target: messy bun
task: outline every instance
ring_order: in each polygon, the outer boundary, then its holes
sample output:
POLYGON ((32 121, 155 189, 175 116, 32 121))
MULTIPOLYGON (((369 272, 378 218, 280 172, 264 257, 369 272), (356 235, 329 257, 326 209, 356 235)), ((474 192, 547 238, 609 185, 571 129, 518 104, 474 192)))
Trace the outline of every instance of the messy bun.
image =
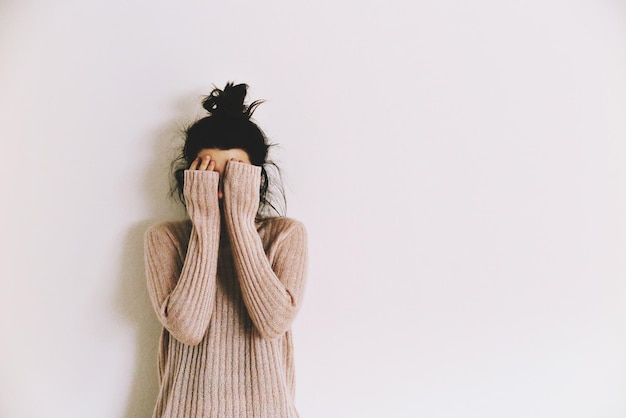
POLYGON ((244 102, 247 92, 248 85, 243 83, 235 85, 231 82, 228 82, 223 90, 215 87, 207 97, 203 100, 202 104, 203 108, 209 112, 213 116, 231 118, 244 118, 249 119, 256 108, 264 100, 257 100, 246 106, 244 102))

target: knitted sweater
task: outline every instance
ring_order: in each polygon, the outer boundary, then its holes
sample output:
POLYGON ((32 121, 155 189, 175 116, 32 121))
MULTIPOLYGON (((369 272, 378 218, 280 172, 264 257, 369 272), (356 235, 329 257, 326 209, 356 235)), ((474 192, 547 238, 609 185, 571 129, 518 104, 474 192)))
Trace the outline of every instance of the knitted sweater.
POLYGON ((188 170, 184 172, 184 195, 190 220, 157 223, 147 230, 144 237, 147 287, 154 310, 163 327, 158 348, 158 374, 160 389, 152 417, 289 418, 299 417, 295 405, 294 359, 290 326, 301 305, 307 268, 307 236, 303 224, 295 219, 283 217, 257 219, 261 166, 228 161, 222 180, 224 196, 221 203, 217 197, 219 173, 212 171, 188 170))

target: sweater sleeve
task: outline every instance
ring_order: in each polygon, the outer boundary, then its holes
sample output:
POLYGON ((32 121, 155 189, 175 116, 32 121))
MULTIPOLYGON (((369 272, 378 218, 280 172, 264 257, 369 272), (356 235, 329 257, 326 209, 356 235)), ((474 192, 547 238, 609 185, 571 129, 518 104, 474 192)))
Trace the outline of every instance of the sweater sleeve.
POLYGON ((184 174, 184 195, 192 226, 186 253, 176 244, 171 232, 165 229, 159 224, 148 229, 144 236, 145 264, 148 291, 154 309, 160 322, 176 339, 187 345, 196 345, 202 340, 210 322, 215 298, 220 226, 220 214, 217 193, 219 178, 219 173, 212 171, 186 170, 184 174))
POLYGON ((242 163, 230 163, 228 174, 233 176, 230 181, 224 180, 225 199, 225 218, 233 252, 233 256, 245 306, 252 321, 263 338, 272 339, 279 337, 288 330, 300 307, 305 284, 307 265, 307 237, 305 228, 301 222, 291 219, 286 228, 279 233, 275 239, 276 250, 273 262, 270 262, 264 250, 263 244, 254 224, 254 214, 259 205, 254 192, 259 186, 260 167, 242 163), (236 183, 231 180, 237 178, 236 183))

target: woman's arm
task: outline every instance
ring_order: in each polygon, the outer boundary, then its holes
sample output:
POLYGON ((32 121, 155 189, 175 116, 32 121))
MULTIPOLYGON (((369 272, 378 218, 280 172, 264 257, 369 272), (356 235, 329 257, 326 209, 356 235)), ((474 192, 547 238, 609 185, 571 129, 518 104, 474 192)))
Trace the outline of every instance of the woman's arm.
POLYGON ((254 223, 259 204, 259 194, 261 167, 249 164, 229 161, 223 181, 225 222, 230 236, 234 261, 242 292, 242 296, 249 315, 262 337, 269 339, 277 338, 287 331, 300 307, 305 283, 307 264, 307 241, 306 230, 301 222, 291 219, 286 228, 277 235, 277 248, 273 264, 269 261, 254 223))
POLYGON ((208 327, 213 308, 215 295, 220 226, 220 214, 217 193, 219 178, 219 173, 214 171, 186 170, 184 174, 184 195, 192 227, 186 254, 176 245, 171 232, 163 228, 161 224, 150 227, 144 235, 145 261, 149 295, 159 320, 175 339, 189 345, 197 345, 202 339, 208 327))

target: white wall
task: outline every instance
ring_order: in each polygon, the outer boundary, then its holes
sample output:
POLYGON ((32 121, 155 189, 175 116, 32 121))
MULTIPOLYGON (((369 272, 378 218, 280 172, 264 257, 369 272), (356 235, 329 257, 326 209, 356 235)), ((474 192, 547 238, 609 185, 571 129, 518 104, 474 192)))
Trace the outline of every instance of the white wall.
POLYGON ((141 234, 151 222, 185 216, 166 197, 168 166, 178 128, 200 114, 199 98, 229 80, 249 83, 251 99, 268 99, 256 112, 256 120, 281 147, 275 156, 287 175, 288 215, 306 223, 309 232, 310 268, 305 303, 295 324, 297 401, 302 417, 555 418, 616 418, 626 416, 626 89, 626 4, 618 0, 442 1, 152 1, 3 1, 0 5, 1 270, 0 417, 149 417, 156 397, 156 345, 160 328, 146 295, 141 234))

